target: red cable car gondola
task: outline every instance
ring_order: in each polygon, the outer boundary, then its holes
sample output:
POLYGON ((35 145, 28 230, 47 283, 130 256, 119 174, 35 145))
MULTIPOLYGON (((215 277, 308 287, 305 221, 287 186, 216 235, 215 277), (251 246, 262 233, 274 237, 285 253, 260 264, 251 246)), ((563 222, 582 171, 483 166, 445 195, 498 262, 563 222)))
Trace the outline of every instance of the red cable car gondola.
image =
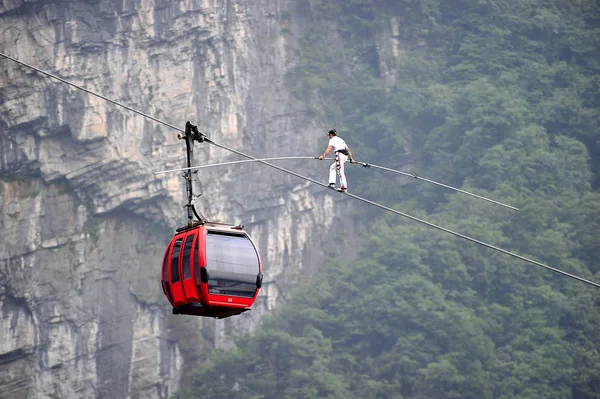
POLYGON ((249 236, 240 226, 234 227, 212 223, 206 223, 201 225, 180 231, 173 238, 164 255, 162 269, 162 287, 173 308, 173 313, 223 318, 241 313, 249 310, 257 296, 262 283, 262 267, 259 254, 249 236))
MULTIPOLYGON (((262 265, 259 254, 253 242, 241 225, 237 226, 210 222, 196 212, 194 204, 192 172, 189 168, 185 175, 188 197, 188 225, 178 229, 166 250, 163 258, 161 284, 164 293, 173 307, 173 313, 224 318, 242 313, 250 309, 258 294, 262 284, 262 265)), ((186 140, 188 169, 192 163, 194 141, 204 142, 205 136, 187 121, 185 134, 178 137, 186 140)))

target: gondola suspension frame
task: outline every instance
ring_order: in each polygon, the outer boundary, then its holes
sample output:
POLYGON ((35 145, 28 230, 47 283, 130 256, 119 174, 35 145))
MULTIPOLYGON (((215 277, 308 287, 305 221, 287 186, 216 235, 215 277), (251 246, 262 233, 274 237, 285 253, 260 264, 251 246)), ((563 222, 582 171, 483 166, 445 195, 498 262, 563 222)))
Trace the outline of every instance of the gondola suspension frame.
POLYGON ((183 132, 178 134, 178 139, 185 140, 187 168, 183 176, 186 182, 187 208, 187 224, 177 229, 163 256, 161 285, 165 295, 173 307, 172 314, 182 314, 213 317, 221 319, 249 311, 257 296, 263 283, 262 263, 255 245, 242 224, 234 225, 209 221, 195 209, 195 202, 198 196, 194 192, 195 171, 190 168, 194 164, 193 155, 195 142, 203 143, 209 139, 192 124, 188 121, 183 132))
MULTIPOLYGON (((178 232, 199 225, 207 223, 208 221, 204 216, 198 213, 194 205, 196 198, 193 190, 194 176, 197 171, 193 171, 189 169, 185 171, 183 176, 186 181, 187 205, 186 203, 188 221, 187 226, 182 227, 177 229, 178 232), (194 215, 198 219, 194 221, 194 215)), ((187 167, 190 168, 194 163, 193 154, 195 142, 203 143, 205 140, 205 135, 198 130, 196 126, 187 121, 184 134, 179 133, 177 137, 181 140, 185 140, 186 146, 186 155, 187 167)))

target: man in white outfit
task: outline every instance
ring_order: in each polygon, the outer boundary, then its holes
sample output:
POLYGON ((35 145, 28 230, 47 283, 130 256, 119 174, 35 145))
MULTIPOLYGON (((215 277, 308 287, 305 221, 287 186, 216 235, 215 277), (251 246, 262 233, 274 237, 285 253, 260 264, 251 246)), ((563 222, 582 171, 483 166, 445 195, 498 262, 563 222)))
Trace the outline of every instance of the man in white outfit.
POLYGON ((336 160, 330 167, 329 180, 329 188, 335 188, 336 174, 338 175, 340 183, 340 188, 337 190, 341 192, 346 192, 348 186, 347 185, 344 168, 344 165, 349 159, 351 163, 355 163, 351 152, 344 140, 337 136, 336 130, 332 129, 327 133, 329 137, 329 144, 323 155, 319 156, 319 160, 323 160, 332 150, 335 152, 336 160))

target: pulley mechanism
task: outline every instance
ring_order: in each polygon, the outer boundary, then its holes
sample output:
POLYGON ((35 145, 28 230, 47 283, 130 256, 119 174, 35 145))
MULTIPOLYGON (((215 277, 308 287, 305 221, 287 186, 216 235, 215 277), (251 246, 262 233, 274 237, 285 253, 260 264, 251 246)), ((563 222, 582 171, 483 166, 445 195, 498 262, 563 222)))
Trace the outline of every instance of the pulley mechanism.
MULTIPOLYGON (((194 179, 192 170, 188 169, 183 176, 186 182, 186 189, 188 202, 185 206, 187 209, 188 222, 186 227, 190 227, 201 224, 205 224, 208 220, 196 211, 194 204, 199 195, 195 196, 193 192, 194 179), (193 220, 195 215, 197 220, 193 220)), ((184 133, 178 133, 178 139, 182 140, 186 140, 186 149, 187 167, 190 168, 194 164, 193 157, 194 142, 196 141, 201 143, 205 141, 206 136, 194 125, 187 120, 184 133)))
POLYGON ((204 133, 200 132, 196 126, 187 121, 186 124, 185 130, 185 134, 180 133, 179 132, 177 137, 181 140, 190 138, 193 141, 197 141, 201 143, 204 142, 204 141, 206 137, 204 133))

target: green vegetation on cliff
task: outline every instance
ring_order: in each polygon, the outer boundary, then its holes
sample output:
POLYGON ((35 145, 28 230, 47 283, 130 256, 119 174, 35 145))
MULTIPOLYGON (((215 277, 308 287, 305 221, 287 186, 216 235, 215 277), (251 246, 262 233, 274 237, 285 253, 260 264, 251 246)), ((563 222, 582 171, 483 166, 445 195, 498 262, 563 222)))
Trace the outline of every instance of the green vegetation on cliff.
MULTIPOLYGON (((520 207, 518 214, 421 184, 397 185, 390 181, 360 177, 352 191, 437 223, 596 281, 600 281, 600 151, 600 13, 597 1, 507 0, 347 1, 303 1, 290 15, 306 27, 300 60, 289 76, 289 88, 311 105, 315 114, 332 122, 363 158, 398 169, 408 153, 419 173, 520 207)), ((286 304, 252 335, 240 338, 235 351, 216 351, 211 361, 194 370, 191 386, 177 396, 217 398, 600 398, 600 290, 397 217, 373 212, 367 240, 352 263, 334 259, 310 283, 297 287, 286 304)))

